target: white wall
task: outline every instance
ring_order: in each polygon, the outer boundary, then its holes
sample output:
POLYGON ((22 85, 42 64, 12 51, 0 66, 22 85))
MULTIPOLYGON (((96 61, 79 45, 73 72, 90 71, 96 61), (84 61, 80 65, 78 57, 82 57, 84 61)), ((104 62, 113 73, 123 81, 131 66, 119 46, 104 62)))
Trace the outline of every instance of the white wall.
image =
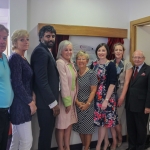
POLYGON ((138 50, 142 50, 144 53, 146 57, 145 61, 149 66, 150 64, 150 26, 144 26, 140 27, 141 26, 137 27, 137 35, 136 40, 137 38, 136 44, 137 42, 136 49, 138 50))
POLYGON ((38 43, 37 30, 37 24, 40 23, 64 24, 73 25, 94 26, 102 27, 123 28, 127 28, 128 26, 128 16, 126 12, 126 8, 129 4, 125 1, 121 1, 124 6, 125 7, 120 7, 120 1, 116 0, 116 2, 111 1, 95 0, 94 2, 90 0, 81 0, 83 1, 77 0, 76 1, 70 0, 54 0, 28 0, 28 29, 30 32, 30 39, 31 43, 30 47, 30 51, 28 51, 28 58, 30 58, 31 53, 34 48, 38 43), (121 13, 122 15, 119 14, 121 13))
POLYGON ((29 22, 29 30, 33 29, 37 23, 41 22, 48 23, 76 25, 80 25, 95 26, 121 28, 126 28, 128 24, 127 19, 128 19, 128 15, 126 12, 126 6, 127 8, 128 4, 126 1, 122 1, 122 5, 125 7, 120 7, 120 0, 116 0, 115 3, 112 1, 95 0, 94 2, 90 0, 81 0, 83 1, 78 0, 74 1, 66 0, 55 0, 57 1, 51 0, 42 0, 44 1, 38 0, 28 0, 28 10, 30 13, 28 20, 29 22))
POLYGON ((129 9, 128 16, 129 16, 129 20, 131 21, 142 18, 149 16, 150 16, 150 10, 149 5, 150 7, 150 1, 148 0, 143 1, 141 0, 128 0, 130 1, 129 3, 129 7, 128 5, 129 9))
POLYGON ((130 21, 136 20, 142 18, 149 16, 150 16, 150 10, 149 5, 150 7, 150 1, 148 0, 143 1, 139 0, 127 0, 130 1, 129 4, 128 9, 128 13, 127 11, 128 15, 128 21, 129 19, 128 28, 128 38, 130 38, 130 21))
POLYGON ((9 7, 9 0, 0 0, 0 8, 3 8, 8 9, 9 7))
POLYGON ((9 13, 8 9, 4 8, 6 9, 2 8, 0 8, 0 23, 6 24, 7 26, 8 21, 9 13))
MULTIPOLYGON (((9 23, 10 21, 9 25, 10 23, 9 31, 10 29, 10 37, 14 31, 19 29, 23 29, 27 30, 27 21, 28 23, 27 16, 27 0, 9 0, 9 9, 10 13, 9 11, 10 16, 9 19, 10 17, 9 23)), ((10 45, 10 54, 11 52, 11 43, 10 45)))

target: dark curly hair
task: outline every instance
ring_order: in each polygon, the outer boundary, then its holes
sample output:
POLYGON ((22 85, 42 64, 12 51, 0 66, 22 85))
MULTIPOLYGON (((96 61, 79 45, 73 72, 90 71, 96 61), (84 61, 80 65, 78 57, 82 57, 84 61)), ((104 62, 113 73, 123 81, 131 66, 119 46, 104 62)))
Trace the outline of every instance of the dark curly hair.
POLYGON ((56 31, 53 26, 49 25, 45 25, 47 26, 44 26, 40 29, 39 34, 39 40, 41 43, 41 38, 44 36, 45 32, 50 32, 55 34, 56 36, 56 31))

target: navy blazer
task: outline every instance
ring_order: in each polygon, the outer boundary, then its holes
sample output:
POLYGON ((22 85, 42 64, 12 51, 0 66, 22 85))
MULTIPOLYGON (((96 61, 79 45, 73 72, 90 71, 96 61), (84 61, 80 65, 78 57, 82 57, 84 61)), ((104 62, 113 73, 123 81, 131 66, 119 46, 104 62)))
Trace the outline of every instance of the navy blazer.
POLYGON ((48 105, 52 103, 56 100, 58 100, 59 90, 59 75, 56 67, 56 63, 52 55, 47 47, 42 43, 40 43, 34 50, 31 56, 31 66, 33 70, 33 86, 36 96, 36 104, 38 109, 49 109, 49 107, 48 105))
POLYGON ((126 102, 126 106, 125 104, 126 109, 128 109, 133 112, 144 112, 145 107, 146 108, 150 108, 150 66, 148 66, 148 65, 144 63, 142 67, 138 73, 135 79, 133 81, 132 77, 131 79, 128 90, 127 95, 126 102))

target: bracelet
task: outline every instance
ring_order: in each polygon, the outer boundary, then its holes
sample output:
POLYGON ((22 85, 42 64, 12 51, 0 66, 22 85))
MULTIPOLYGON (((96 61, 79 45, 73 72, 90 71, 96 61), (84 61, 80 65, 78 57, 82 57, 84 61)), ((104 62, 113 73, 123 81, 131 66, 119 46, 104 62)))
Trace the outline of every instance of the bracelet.
POLYGON ((105 100, 108 102, 110 100, 106 98, 105 100))
POLYGON ((92 103, 88 102, 86 102, 90 105, 92 103))

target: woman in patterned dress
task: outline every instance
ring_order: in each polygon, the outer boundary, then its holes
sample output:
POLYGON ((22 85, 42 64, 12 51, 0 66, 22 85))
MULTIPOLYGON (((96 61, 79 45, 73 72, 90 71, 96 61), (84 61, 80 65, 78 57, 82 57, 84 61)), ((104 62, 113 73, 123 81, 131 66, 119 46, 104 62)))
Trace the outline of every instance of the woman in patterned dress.
POLYGON ((89 148, 93 132, 94 132, 94 120, 93 122, 94 114, 94 102, 93 100, 96 92, 97 86, 97 82, 98 84, 96 73, 92 70, 90 70, 87 66, 87 64, 89 60, 89 55, 86 53, 82 51, 79 51, 76 56, 76 62, 79 69, 78 72, 78 82, 79 88, 78 95, 76 101, 76 107, 77 111, 78 121, 77 123, 73 125, 73 130, 79 133, 80 138, 82 142, 83 146, 82 150, 89 150, 89 148))
POLYGON ((97 61, 92 63, 93 69, 97 72, 97 76, 99 81, 94 103, 94 123, 98 128, 99 126, 98 133, 98 141, 96 146, 96 150, 100 150, 102 141, 104 140, 104 145, 103 149, 106 150, 109 145, 107 129, 115 126, 118 124, 118 120, 116 111, 116 107, 117 103, 116 102, 116 98, 114 92, 115 85, 117 80, 116 72, 116 68, 114 63, 109 61, 107 58, 109 51, 108 45, 104 43, 98 45, 95 52, 98 59, 97 61))
POLYGON ((122 116, 125 111, 125 98, 128 87, 133 70, 132 71, 132 66, 131 62, 128 61, 123 58, 123 55, 125 50, 124 46, 120 43, 116 43, 114 46, 114 50, 115 58, 113 61, 115 63, 117 70, 117 76, 118 80, 116 88, 118 101, 117 108, 119 124, 113 128, 111 128, 112 138, 113 138, 113 142, 112 146, 115 147, 116 147, 116 144, 119 148, 121 146, 122 142, 121 124, 121 120, 122 116), (118 138, 116 141, 116 137, 118 138), (117 132, 117 136, 116 134, 117 132))
POLYGON ((56 64, 57 62, 57 67, 60 77, 60 92, 59 101, 60 113, 56 118, 56 123, 55 127, 56 127, 55 133, 56 139, 58 145, 58 149, 61 150, 70 150, 70 140, 72 125, 73 124, 77 122, 77 117, 75 105, 75 102, 77 94, 77 73, 75 68, 74 65, 71 60, 73 51, 72 50, 72 43, 66 39, 59 44, 57 58, 56 64))

